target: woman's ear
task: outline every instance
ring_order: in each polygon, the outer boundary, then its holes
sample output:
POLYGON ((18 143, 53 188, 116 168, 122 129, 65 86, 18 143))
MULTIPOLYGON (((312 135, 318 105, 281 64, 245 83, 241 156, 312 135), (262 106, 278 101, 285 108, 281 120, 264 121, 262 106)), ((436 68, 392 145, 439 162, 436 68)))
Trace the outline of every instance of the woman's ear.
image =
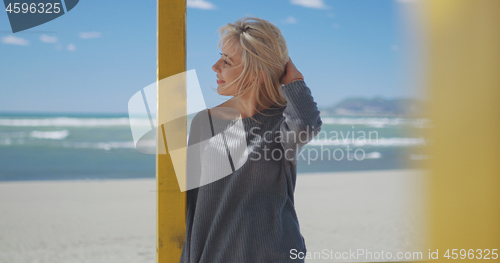
MULTIPOLYGON (((259 70, 258 73, 258 77, 260 81, 260 83, 263 83, 265 78, 267 75, 267 73, 262 70, 259 70)), ((252 77, 250 81, 253 82, 256 80, 252 77)))
POLYGON ((267 73, 265 71, 261 70, 259 70, 259 76, 261 83, 263 83, 265 78, 267 77, 267 73))

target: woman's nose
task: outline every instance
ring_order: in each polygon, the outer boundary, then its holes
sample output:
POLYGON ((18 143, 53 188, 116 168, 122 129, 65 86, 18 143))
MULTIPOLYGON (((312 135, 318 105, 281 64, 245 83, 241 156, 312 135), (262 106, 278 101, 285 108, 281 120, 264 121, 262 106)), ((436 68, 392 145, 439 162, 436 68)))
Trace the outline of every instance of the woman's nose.
POLYGON ((219 69, 220 69, 218 64, 219 64, 220 59, 212 66, 212 70, 218 73, 219 73, 219 69))

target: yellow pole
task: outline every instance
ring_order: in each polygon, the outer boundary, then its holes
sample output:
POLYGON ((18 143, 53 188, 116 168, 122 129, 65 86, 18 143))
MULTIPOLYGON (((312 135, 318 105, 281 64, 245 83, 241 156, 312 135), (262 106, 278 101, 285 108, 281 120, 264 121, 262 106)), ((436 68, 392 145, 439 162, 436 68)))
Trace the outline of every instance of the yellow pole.
MULTIPOLYGON (((186 95, 185 82, 182 89, 164 85, 158 82, 158 90, 157 121, 158 125, 157 136, 157 149, 167 149, 166 154, 158 152, 156 156, 157 202, 157 263, 179 262, 185 236, 186 193, 180 190, 165 138, 174 138, 180 141, 186 140, 186 126, 182 125, 173 129, 168 129, 168 136, 165 135, 166 125, 162 125, 186 110, 186 95)), ((158 0, 158 34, 157 50, 158 58, 157 68, 158 81, 173 75, 186 71, 186 0, 158 0)))
POLYGON ((500 9, 500 0, 433 0, 425 2, 424 8, 427 19, 429 63, 430 107, 432 121, 434 125, 429 134, 433 141, 429 149, 433 158, 429 161, 430 175, 430 215, 431 251, 439 250, 439 261, 449 262, 445 255, 448 249, 449 256, 453 257, 453 248, 460 259, 461 249, 465 249, 468 258, 474 257, 474 261, 483 262, 479 254, 483 257, 489 252, 490 262, 494 257, 492 249, 500 249, 500 9))

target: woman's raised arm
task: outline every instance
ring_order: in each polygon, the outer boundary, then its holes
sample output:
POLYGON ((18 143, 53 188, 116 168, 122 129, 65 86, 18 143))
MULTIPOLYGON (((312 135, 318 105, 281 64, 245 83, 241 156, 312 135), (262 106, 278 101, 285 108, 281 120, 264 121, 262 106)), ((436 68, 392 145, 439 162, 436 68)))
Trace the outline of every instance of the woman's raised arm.
POLYGON ((281 125, 280 130, 282 134, 282 144, 285 150, 290 149, 297 150, 310 141, 320 132, 322 123, 317 105, 312 96, 310 90, 306 85, 302 75, 296 68, 290 58, 286 66, 285 75, 280 79, 283 85, 280 90, 287 101, 286 107, 283 113, 284 119, 281 125))

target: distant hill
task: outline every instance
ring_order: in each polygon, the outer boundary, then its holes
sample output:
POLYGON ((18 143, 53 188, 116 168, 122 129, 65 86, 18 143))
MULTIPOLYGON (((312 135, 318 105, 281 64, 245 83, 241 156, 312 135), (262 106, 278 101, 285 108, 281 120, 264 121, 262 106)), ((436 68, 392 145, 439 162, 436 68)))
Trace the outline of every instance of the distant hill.
POLYGON ((321 112, 326 115, 345 116, 388 116, 415 117, 424 115, 426 112, 426 103, 425 101, 413 98, 409 98, 387 99, 379 97, 375 97, 370 99, 366 98, 348 98, 330 107, 325 107, 321 108, 321 112))

